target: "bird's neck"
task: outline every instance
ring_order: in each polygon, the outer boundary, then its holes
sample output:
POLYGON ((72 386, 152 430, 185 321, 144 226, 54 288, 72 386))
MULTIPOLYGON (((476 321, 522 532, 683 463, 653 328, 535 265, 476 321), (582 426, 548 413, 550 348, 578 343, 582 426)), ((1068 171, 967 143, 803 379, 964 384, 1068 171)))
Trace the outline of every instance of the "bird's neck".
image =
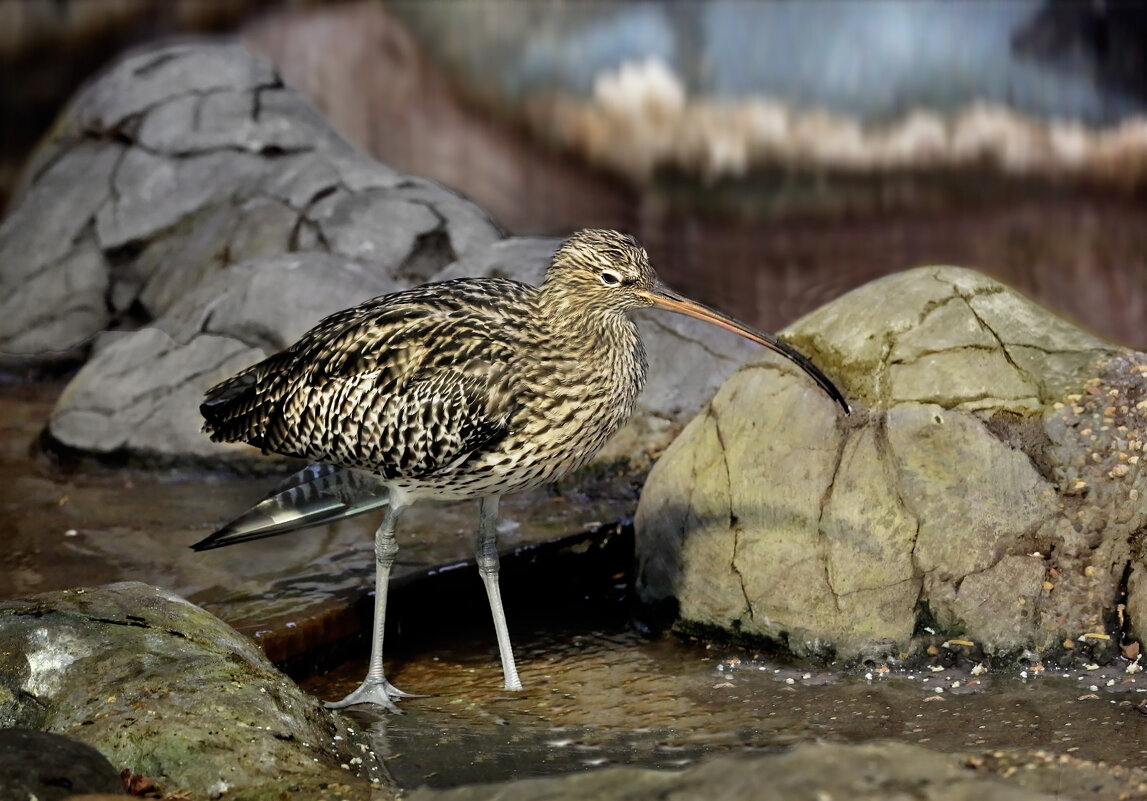
POLYGON ((574 303, 562 293, 543 293, 540 298, 541 314, 550 335, 567 352, 603 356, 606 350, 632 350, 640 345, 635 325, 628 316, 614 310, 574 303))

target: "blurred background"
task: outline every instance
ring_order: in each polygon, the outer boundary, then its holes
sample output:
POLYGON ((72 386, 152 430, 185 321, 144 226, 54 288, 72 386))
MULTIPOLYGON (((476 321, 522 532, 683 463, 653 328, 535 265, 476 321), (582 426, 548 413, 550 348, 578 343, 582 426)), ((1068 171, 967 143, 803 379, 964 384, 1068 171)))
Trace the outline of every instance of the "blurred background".
POLYGON ((561 235, 583 226, 629 229, 645 242, 661 273, 681 290, 772 330, 871 278, 920 264, 947 263, 978 268, 1017 287, 1074 321, 1122 344, 1147 347, 1147 120, 1147 5, 1107 0, 902 0, 561 2, 552 0, 425 2, 274 0, 0 0, 0 205, 11 195, 22 163, 78 85, 128 46, 165 37, 193 34, 236 35, 273 60, 286 81, 305 92, 348 139, 398 170, 433 178, 477 200, 509 233, 561 235))

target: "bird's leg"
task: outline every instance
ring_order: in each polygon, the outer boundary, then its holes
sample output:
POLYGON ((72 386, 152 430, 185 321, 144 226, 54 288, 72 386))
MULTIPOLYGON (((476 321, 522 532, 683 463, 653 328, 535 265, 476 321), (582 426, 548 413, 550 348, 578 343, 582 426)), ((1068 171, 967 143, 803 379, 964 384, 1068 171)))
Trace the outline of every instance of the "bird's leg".
POLYGON ((476 552, 476 559, 480 575, 486 588, 495 627, 505 680, 505 690, 522 690, 522 685, 517 672, 500 593, 499 580, 499 560, 496 544, 496 527, 498 514, 499 496, 484 496, 481 501, 478 542, 476 552))
POLYGON ((383 668, 383 645, 387 594, 390 571, 396 556, 398 548, 394 533, 395 523, 403 507, 392 504, 388 505, 384 520, 375 533, 376 579, 375 602, 371 654, 367 676, 357 689, 340 701, 324 703, 329 708, 342 708, 357 704, 372 703, 377 704, 393 712, 400 712, 392 699, 411 695, 397 689, 386 680, 383 668))

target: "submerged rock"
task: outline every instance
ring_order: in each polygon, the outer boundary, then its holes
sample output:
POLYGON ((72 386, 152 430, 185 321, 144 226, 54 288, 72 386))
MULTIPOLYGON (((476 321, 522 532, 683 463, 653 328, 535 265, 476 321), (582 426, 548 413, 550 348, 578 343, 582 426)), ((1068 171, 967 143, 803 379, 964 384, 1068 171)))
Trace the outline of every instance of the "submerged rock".
MULTIPOLYGON (((1127 618, 1115 614, 1130 575, 1129 608, 1137 613, 1144 605, 1137 533, 1147 521, 1147 475, 1139 464, 1147 434, 1147 356, 1117 347, 1076 328, 1006 287, 971 270, 935 267, 914 270, 873 282, 805 317, 790 328, 787 337, 841 382, 855 409, 847 420, 802 376, 768 357, 736 372, 653 468, 636 519, 640 593, 649 601, 677 598, 682 622, 775 641, 795 654, 850 657, 904 654, 926 630, 975 641, 988 656, 1051 649, 1068 639, 1102 650, 1125 637, 1127 618)), ((1130 615, 1130 622, 1143 637, 1147 619, 1130 615)))
POLYGON ((557 801, 612 798, 681 800, 721 798, 725 801, 753 801, 764 798, 776 801, 816 798, 845 798, 857 801, 915 797, 939 801, 961 801, 974 798, 990 798, 1005 801, 1038 801, 1057 797, 973 768, 965 756, 936 753, 920 746, 893 742, 879 742, 865 745, 818 744, 801 745, 784 754, 718 758, 684 771, 662 771, 622 768, 584 772, 560 777, 525 779, 516 782, 469 786, 445 790, 420 789, 406 795, 409 801, 513 801, 543 798, 557 801))
POLYGON ((211 615, 176 596, 140 583, 121 583, 98 588, 71 590, 0 603, 0 639, 6 644, 0 655, 0 725, 65 734, 97 748, 116 768, 153 779, 167 794, 185 790, 195 797, 241 799, 279 798, 284 793, 299 793, 301 798, 371 798, 371 781, 379 793, 385 779, 362 735, 302 692, 267 661, 256 645, 211 615))
POLYGON ((73 738, 36 730, 6 728, 0 730, 0 795, 6 798, 23 800, 35 798, 39 801, 57 801, 80 794, 126 795, 126 790, 118 772, 98 750, 73 738))

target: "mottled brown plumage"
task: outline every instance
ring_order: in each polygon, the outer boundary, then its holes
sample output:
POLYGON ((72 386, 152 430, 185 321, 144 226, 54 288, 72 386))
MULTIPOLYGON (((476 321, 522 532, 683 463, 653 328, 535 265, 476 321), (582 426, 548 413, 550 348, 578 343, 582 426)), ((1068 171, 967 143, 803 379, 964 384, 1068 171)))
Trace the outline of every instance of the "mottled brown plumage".
POLYGON ((647 357, 629 312, 654 305, 706 319, 781 352, 804 368, 847 411, 847 405, 829 380, 793 348, 673 293, 658 280, 643 249, 630 237, 612 231, 588 230, 575 234, 557 250, 540 288, 495 278, 451 280, 381 297, 328 317, 290 347, 209 390, 201 409, 212 440, 248 442, 266 451, 304 457, 329 466, 306 469, 248 513, 193 548, 210 548, 292 530, 387 505, 387 516, 376 537, 379 568, 374 654, 366 683, 341 703, 375 702, 393 708, 391 698, 400 694, 382 677, 381 632, 387 577, 394 550, 393 524, 402 508, 419 499, 483 498, 478 559, 496 621, 507 689, 519 688, 498 592, 494 527, 498 496, 550 482, 586 463, 629 417, 646 379, 647 357))
POLYGON ((214 440, 247 442, 268 451, 366 470, 382 477, 413 499, 425 496, 448 499, 518 491, 543 484, 579 466, 592 456, 629 416, 647 375, 645 353, 627 310, 646 304, 602 284, 594 269, 621 270, 632 286, 651 289, 654 279, 643 250, 630 239, 609 239, 596 232, 584 232, 560 249, 545 283, 540 289, 504 279, 459 279, 384 296, 328 317, 292 346, 209 391, 202 408, 208 432, 214 440), (583 296, 594 302, 569 303, 583 296))

